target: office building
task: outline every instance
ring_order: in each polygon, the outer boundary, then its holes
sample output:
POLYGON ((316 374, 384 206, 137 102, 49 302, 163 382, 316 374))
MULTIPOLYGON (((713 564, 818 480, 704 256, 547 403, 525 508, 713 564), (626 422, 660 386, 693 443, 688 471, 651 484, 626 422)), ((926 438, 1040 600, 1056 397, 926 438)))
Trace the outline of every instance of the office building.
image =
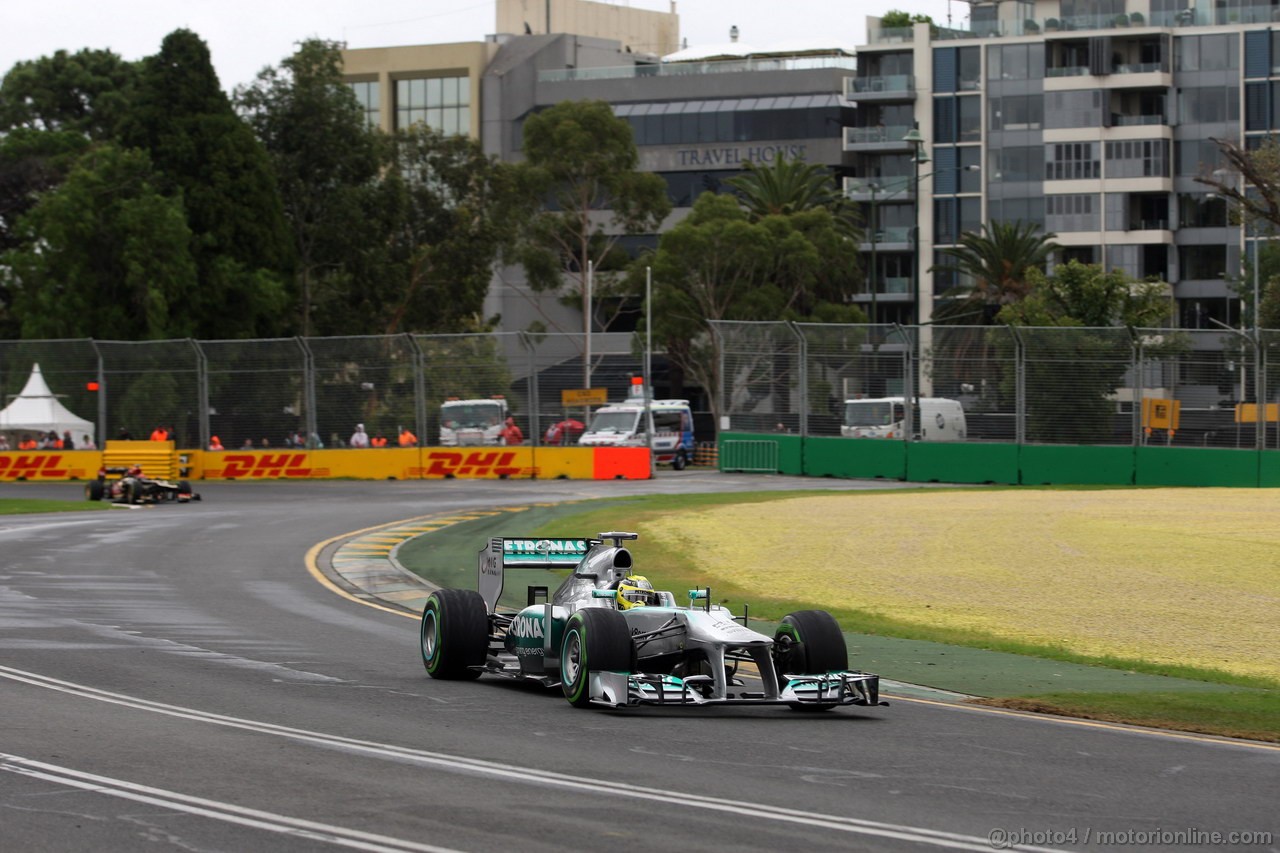
POLYGON ((1057 235, 1063 257, 1170 282, 1179 326, 1194 328, 1240 323, 1240 301, 1227 280, 1241 276, 1242 236, 1224 201, 1195 179, 1223 167, 1215 137, 1253 145, 1280 122, 1280 85, 1270 79, 1280 66, 1271 20, 1280 20, 1280 6, 1268 3, 1161 0, 1043 0, 1033 3, 984 2, 973 2, 967 28, 954 30, 920 23, 905 29, 884 28, 879 19, 868 20, 868 43, 858 49, 858 72, 846 82, 846 97, 857 104, 855 126, 845 131, 855 176, 845 184, 869 209, 874 195, 878 223, 876 260, 883 319, 908 320, 918 285, 919 316, 926 321, 949 291, 966 283, 932 268, 941 260, 938 251, 989 221, 1030 221, 1057 235), (918 243, 911 239, 918 220, 918 243))

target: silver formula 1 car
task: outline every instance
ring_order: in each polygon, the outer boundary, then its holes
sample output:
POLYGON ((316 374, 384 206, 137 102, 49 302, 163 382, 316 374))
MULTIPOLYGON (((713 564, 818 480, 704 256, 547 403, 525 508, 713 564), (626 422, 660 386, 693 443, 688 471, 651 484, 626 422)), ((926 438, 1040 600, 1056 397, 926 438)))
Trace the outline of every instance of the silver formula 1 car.
POLYGON ((711 602, 709 589, 690 590, 688 606, 678 606, 673 593, 656 590, 634 571, 632 554, 623 544, 638 537, 635 533, 609 532, 582 539, 493 538, 479 553, 478 590, 444 589, 433 592, 425 605, 420 628, 421 653, 426 670, 433 678, 460 679, 489 674, 559 687, 573 707, 617 707, 643 705, 779 704, 802 710, 825 710, 844 705, 879 706, 878 675, 848 670, 847 646, 836 620, 826 611, 810 610, 788 614, 772 638, 748 628, 746 614, 735 618, 727 609, 711 602), (498 610, 506 571, 518 568, 573 568, 549 599, 547 586, 528 586, 527 605, 517 612, 498 610), (747 690, 738 670, 759 676, 762 689, 747 690))

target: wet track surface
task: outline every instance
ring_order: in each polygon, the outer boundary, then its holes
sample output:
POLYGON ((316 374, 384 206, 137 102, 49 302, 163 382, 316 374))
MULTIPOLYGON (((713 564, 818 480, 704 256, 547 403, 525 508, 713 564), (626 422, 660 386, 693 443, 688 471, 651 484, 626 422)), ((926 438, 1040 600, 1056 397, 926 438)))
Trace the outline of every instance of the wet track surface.
MULTIPOLYGON (((205 483, 203 503, 135 511, 0 517, 0 846, 7 850, 314 850, 331 846, 392 850, 685 850, 988 849, 989 835, 1044 848, 1095 849, 1103 832, 1187 833, 1275 831, 1280 749, 903 700, 890 707, 803 715, 776 708, 575 711, 556 693, 496 681, 444 682, 426 679, 418 656, 416 621, 340 597, 308 574, 305 557, 314 545, 349 531, 435 512, 639 492, 813 487, 864 488, 865 484, 664 472, 655 483, 456 481, 424 483, 205 483)), ((6 484, 0 497, 76 497, 78 486, 6 484)))

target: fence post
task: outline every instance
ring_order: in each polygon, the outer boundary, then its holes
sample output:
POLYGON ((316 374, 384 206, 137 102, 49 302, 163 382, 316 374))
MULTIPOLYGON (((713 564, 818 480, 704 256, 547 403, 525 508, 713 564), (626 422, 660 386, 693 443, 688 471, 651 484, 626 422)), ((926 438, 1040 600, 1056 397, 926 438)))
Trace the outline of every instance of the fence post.
POLYGON ((1026 443, 1026 380, 1025 347, 1024 342, 1016 326, 1006 323, 1015 344, 1015 444, 1022 445, 1026 443))
POLYGON ((799 434, 803 437, 808 436, 808 421, 809 409, 808 400, 807 339, 793 321, 787 321, 786 326, 797 339, 799 343, 798 364, 797 370, 799 386, 799 434))
POLYGON ((413 372, 415 433, 419 438, 419 446, 425 444, 427 435, 425 381, 425 356, 418 344, 414 335, 410 333, 404 333, 412 352, 413 372))
POLYGON ((1129 326, 1129 369, 1133 371, 1133 410, 1130 425, 1134 446, 1142 446, 1146 441, 1146 435, 1143 431, 1142 422, 1143 398, 1147 396, 1146 390, 1147 384, 1147 356, 1137 329, 1129 326))
POLYGON ((307 434, 305 443, 311 445, 313 436, 319 440, 315 383, 314 355, 305 338, 300 336, 294 338, 303 356, 303 379, 304 405, 306 409, 306 424, 307 434))
POLYGON ((199 435, 198 448, 203 449, 208 447, 211 433, 209 421, 209 405, 208 362, 207 357, 198 340, 189 338, 188 341, 195 353, 196 359, 197 387, 197 402, 198 408, 197 427, 199 435))
POLYGON ((99 448, 104 448, 108 433, 107 412, 107 396, 109 391, 105 376, 105 362, 101 351, 96 340, 89 339, 95 353, 97 364, 97 379, 99 387, 98 398, 97 426, 98 434, 96 438, 96 443, 99 448))
POLYGON ((1255 317, 1253 335, 1256 393, 1255 421, 1256 449, 1261 451, 1266 449, 1267 424, 1266 385, 1266 361, 1262 343, 1262 335, 1259 320, 1255 317))
POLYGON ((725 369, 725 348, 726 342, 720 330, 716 321, 710 321, 710 325, 716 352, 717 389, 710 391, 719 398, 715 428, 717 439, 723 427, 724 420, 727 415, 727 402, 726 387, 727 379, 725 369))
POLYGON ((907 328, 896 322, 893 325, 896 333, 900 335, 903 341, 903 358, 902 363, 904 412, 903 431, 902 439, 906 442, 910 442, 915 433, 915 410, 918 404, 918 399, 916 393, 915 371, 913 339, 907 332, 907 328))

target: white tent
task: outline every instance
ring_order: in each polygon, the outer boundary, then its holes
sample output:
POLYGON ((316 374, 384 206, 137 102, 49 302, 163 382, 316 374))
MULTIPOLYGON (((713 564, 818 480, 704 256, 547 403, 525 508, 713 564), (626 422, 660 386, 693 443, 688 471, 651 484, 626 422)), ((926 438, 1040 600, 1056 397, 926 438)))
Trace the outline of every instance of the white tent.
POLYGON ((92 436, 96 432, 94 423, 79 417, 63 406, 52 392, 43 377, 39 365, 34 363, 31 375, 21 393, 10 402, 0 413, 0 430, 15 433, 46 433, 53 431, 60 435, 69 430, 78 444, 86 434, 92 436))

